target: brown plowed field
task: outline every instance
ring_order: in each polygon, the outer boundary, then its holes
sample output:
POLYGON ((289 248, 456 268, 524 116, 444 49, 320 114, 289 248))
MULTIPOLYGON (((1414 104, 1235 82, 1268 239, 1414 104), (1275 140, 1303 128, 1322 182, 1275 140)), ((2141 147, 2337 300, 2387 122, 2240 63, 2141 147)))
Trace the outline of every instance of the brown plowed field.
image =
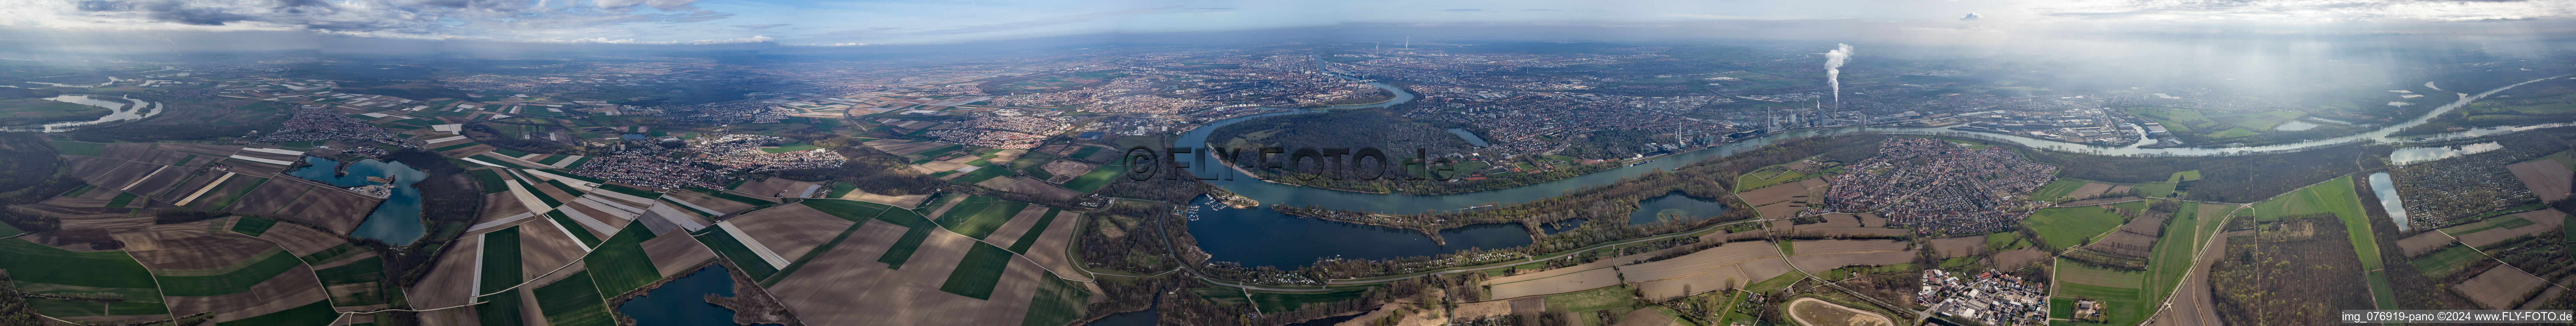
POLYGON ((174 230, 170 231, 121 233, 114 236, 117 240, 125 242, 128 253, 149 269, 162 270, 215 269, 228 267, 268 252, 278 250, 277 246, 250 240, 215 236, 204 231, 190 230, 174 230))
POLYGON ((2019 249, 1999 252, 1990 256, 1996 263, 1999 268, 2007 271, 2014 270, 2049 259, 2051 255, 2047 252, 2038 250, 2034 247, 2026 247, 2019 249))
POLYGON ((871 221, 841 245, 821 255, 771 288, 771 292, 810 325, 1011 325, 1022 320, 1039 282, 1046 281, 1044 271, 1015 258, 1007 267, 989 300, 979 300, 944 292, 938 289, 974 240, 946 232, 934 232, 903 270, 891 270, 874 260, 904 231, 902 227, 871 221))
POLYGON ((2454 287, 2455 291, 2488 309, 2510 309, 2514 303, 2528 297, 2534 291, 2548 283, 2544 280, 2509 266, 2497 266, 2454 287))
POLYGON ((1985 236, 1970 236, 1966 237, 1945 238, 1930 240, 1932 247, 1936 249, 1938 254, 1944 258, 1954 258, 1967 256, 1986 245, 1985 236))
POLYGON ((2549 159, 2535 160, 2512 164, 2506 166, 2532 193, 2544 202, 2552 202, 2567 198, 2571 188, 2571 182, 2576 182, 2576 172, 2571 172, 2567 167, 2549 159))
POLYGON ((358 195, 347 191, 334 189, 312 189, 273 216, 320 225, 336 234, 346 234, 357 227, 382 200, 358 195))
MULTIPOLYGON (((532 218, 519 224, 522 228, 520 232, 522 256, 522 275, 526 277, 536 277, 570 264, 577 263, 578 259, 587 253, 578 241, 546 219, 532 218)), ((486 283, 496 281, 487 279, 486 283)))
POLYGON ((828 242, 855 223, 799 204, 765 209, 734 217, 730 222, 738 229, 783 258, 791 260, 798 259, 821 244, 828 242))
POLYGON ((437 258, 432 270, 404 294, 416 309, 447 307, 468 304, 474 291, 473 277, 477 272, 477 253, 481 252, 479 237, 467 235, 449 243, 449 248, 442 250, 441 256, 437 258))
POLYGON ((1031 205, 1026 207, 1021 211, 1016 213, 1007 222, 982 240, 1000 247, 1008 248, 1015 244, 1019 237, 1029 231, 1042 216, 1047 212, 1048 208, 1041 206, 1031 205))
POLYGON ((1492 298, 1503 299, 1572 292, 1611 286, 1620 284, 1620 272, 1612 268, 1600 268, 1573 272, 1552 277, 1517 282, 1492 284, 1489 288, 1492 298))
POLYGON ((294 203, 310 191, 314 191, 317 186, 313 183, 290 177, 271 180, 254 189, 236 202, 229 210, 240 212, 254 212, 274 214, 281 213, 284 208, 294 203))
POLYGON ((673 231, 642 241, 641 245, 659 273, 666 277, 690 271, 699 264, 717 256, 702 244, 693 240, 683 231, 673 231))
POLYGON ((2516 237, 2527 235, 2561 231, 2561 226, 2565 221, 2565 214, 2552 210, 2544 209, 2513 214, 2511 215, 2533 222, 2533 224, 2511 229, 2503 228, 2495 228, 2469 234, 2456 236, 2461 243, 2476 247, 2483 247, 2516 237))
POLYGON ((1084 219, 1080 213, 1068 211, 1060 211, 1050 225, 1045 226, 1047 231, 1036 239, 1037 243, 1031 246, 1024 255, 1050 270, 1055 272, 1058 276, 1077 281, 1091 281, 1091 278, 1074 266, 1068 257, 1066 248, 1072 243, 1076 225, 1084 219))
POLYGON ((335 235, 300 225, 289 223, 278 223, 262 233, 259 237, 276 243, 290 252, 301 257, 346 243, 343 239, 335 235))
POLYGON ((2425 232, 2398 240, 2397 244, 2402 250, 2406 257, 2416 257, 2451 244, 2455 239, 2441 232, 2425 232))
POLYGON ((216 320, 233 320, 258 316, 297 307, 328 299, 318 280, 308 267, 298 265, 252 287, 246 292, 215 296, 169 296, 164 299, 172 313, 186 315, 209 311, 216 312, 216 320))

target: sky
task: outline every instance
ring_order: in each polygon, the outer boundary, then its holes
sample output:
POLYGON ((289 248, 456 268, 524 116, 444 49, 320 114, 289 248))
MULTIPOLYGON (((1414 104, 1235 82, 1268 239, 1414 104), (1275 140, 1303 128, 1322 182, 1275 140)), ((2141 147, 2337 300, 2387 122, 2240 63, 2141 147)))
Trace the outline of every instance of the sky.
POLYGON ((1661 29, 1662 34, 1759 37, 1726 33, 1805 31, 1889 37, 1973 38, 1998 32, 2043 33, 2220 33, 2362 33, 2413 32, 2530 34, 2564 32, 2565 20, 2576 18, 2576 1, 2287 0, 1952 0, 1656 1, 1404 0, 1216 1, 1122 0, 1060 1, 966 0, 924 1, 696 0, 0 0, 0 38, 25 39, 74 34, 139 34, 221 38, 231 35, 318 35, 334 37, 556 43, 709 45, 750 43, 812 47, 947 44, 1109 33, 1164 33, 1365 26, 1493 26, 1591 28, 1661 29))

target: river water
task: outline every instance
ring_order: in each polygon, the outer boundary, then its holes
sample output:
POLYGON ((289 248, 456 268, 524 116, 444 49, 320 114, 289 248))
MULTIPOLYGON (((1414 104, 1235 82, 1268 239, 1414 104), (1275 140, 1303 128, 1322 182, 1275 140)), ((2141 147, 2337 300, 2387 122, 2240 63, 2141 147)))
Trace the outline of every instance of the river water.
POLYGON ((350 235, 357 237, 381 240, 396 246, 410 245, 424 235, 425 229, 420 220, 421 208, 421 193, 412 184, 425 178, 425 173, 399 162, 390 162, 368 159, 354 162, 346 169, 347 175, 337 176, 334 171, 341 162, 321 157, 306 156, 305 160, 311 166, 287 172, 292 176, 322 182, 341 187, 350 187, 379 184, 365 180, 367 176, 392 176, 395 180, 392 195, 373 211, 350 235))
POLYGON ((2392 220, 2401 233, 2411 228, 2410 219, 2403 205, 2402 199, 2397 191, 2393 186, 2393 182, 2388 172, 2375 172, 2369 176, 2369 183, 2387 214, 2392 220))
POLYGON ((1204 195, 1192 201, 1188 215, 1197 219, 1188 223, 1189 231, 1198 241, 1199 247, 1218 261, 1238 262, 1246 266, 1274 266, 1283 269, 1293 269, 1311 264, 1319 258, 1381 259, 1442 254, 1469 248, 1506 248, 1527 245, 1533 241, 1520 226, 1512 224, 1481 224, 1444 230, 1439 233, 1448 245, 1438 245, 1420 232, 1409 230, 1304 218, 1284 214, 1265 207, 1239 209, 1228 207, 1204 195))
POLYGON ((85 105, 109 109, 111 114, 93 120, 82 121, 55 122, 32 125, 0 127, 0 131, 13 132, 42 132, 46 133, 72 131, 75 127, 95 125, 106 123, 143 119, 161 114, 164 108, 162 103, 141 100, 129 97, 122 98, 123 102, 101 99, 91 94, 67 94, 45 99, 48 100, 85 105))
MULTIPOLYGON (((1866 132, 1952 136, 2013 143, 2029 147, 2074 153, 2132 156, 2221 156, 2288 152, 2362 142, 2401 143, 2443 141, 2548 127, 2552 125, 2482 129, 2402 139, 2391 135, 2504 89, 2549 78, 2541 78, 2474 94, 2459 93, 2460 98, 2414 119, 2359 134, 2287 144, 2236 148, 2138 148, 2146 142, 2124 146, 2100 146, 1990 133, 1957 131, 1942 127, 1850 127, 1793 131, 1745 139, 1659 158, 1652 162, 1517 187, 1453 194, 1387 194, 1344 191, 1267 182, 1185 156, 1178 158, 1194 167, 1193 172, 1211 184, 1267 204, 1312 205, 1338 210, 1407 214, 1429 211, 1453 211, 1481 205, 1508 205, 1557 196, 1586 187, 1607 184, 1657 170, 1667 170, 1695 162, 1726 157, 1736 153, 1794 139, 1866 132)), ((1337 222, 1307 221, 1348 227, 1305 226, 1256 231, 1219 231, 1236 227, 1199 227, 1204 224, 1230 223, 1239 228, 1268 228, 1265 223, 1296 225, 1307 222, 1264 222, 1276 219, 1302 219, 1261 209, 1253 213, 1227 213, 1192 223, 1191 231, 1217 260, 1242 262, 1295 263, 1294 267, 1321 257, 1368 258, 1435 247, 1419 234, 1407 231, 1352 232, 1365 228, 1337 222), (1369 246, 1317 246, 1321 243, 1341 241, 1380 244, 1369 246), (1407 250, 1387 249, 1408 240, 1422 243, 1407 250), (1217 217, 1229 218, 1237 221, 1206 223, 1217 217)), ((1274 116, 1317 113, 1324 110, 1299 110, 1246 116, 1218 121, 1192 130, 1174 139, 1173 147, 1205 147, 1209 132, 1234 123, 1274 116)), ((1443 236, 1452 246, 1440 249, 1457 250, 1460 244, 1497 244, 1529 241, 1515 226, 1498 224, 1516 232, 1468 232, 1462 236, 1443 236), (1488 234, 1496 238, 1478 238, 1488 234)), ((1379 107, 1400 104, 1415 97, 1411 93, 1384 83, 1368 83, 1398 95, 1395 101, 1354 107, 1379 107)))
POLYGON ((2485 142, 2481 143, 2451 146, 2413 147, 2394 149, 2390 155, 2391 164, 2402 165, 2437 160, 2490 151, 2505 148, 2499 142, 2485 142))

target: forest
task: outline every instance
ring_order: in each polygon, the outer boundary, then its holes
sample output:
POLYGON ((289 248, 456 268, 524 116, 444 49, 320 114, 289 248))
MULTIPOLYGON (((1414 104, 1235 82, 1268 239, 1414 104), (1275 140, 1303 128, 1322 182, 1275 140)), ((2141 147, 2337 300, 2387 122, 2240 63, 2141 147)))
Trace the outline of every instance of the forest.
MULTIPOLYGON (((67 173, 55 149, 33 134, 16 134, 0 135, 0 204, 14 205, 35 203, 80 186, 86 183, 67 173)), ((37 232, 52 230, 58 226, 59 220, 37 214, 24 214, 0 212, 0 222, 5 222, 22 231, 37 232)))

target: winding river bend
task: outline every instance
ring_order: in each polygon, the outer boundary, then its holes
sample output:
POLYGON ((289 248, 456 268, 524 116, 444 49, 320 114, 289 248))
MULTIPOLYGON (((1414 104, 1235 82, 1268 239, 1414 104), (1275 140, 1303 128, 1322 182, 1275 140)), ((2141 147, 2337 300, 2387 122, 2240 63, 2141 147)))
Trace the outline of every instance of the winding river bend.
MULTIPOLYGON (((2219 156, 2291 152, 2361 142, 2400 143, 2431 142, 2478 137, 2534 129, 2572 125, 2576 123, 2560 123, 2518 127, 2487 128, 2419 137, 2392 137, 2399 130, 2425 123, 2430 119, 2502 90, 2563 75, 2531 80, 2473 94, 2458 93, 2458 99, 2405 122, 2354 135, 2269 146, 2229 148, 2140 148, 2136 146, 2098 146, 2000 134, 1959 131, 1941 127, 1849 127, 1801 130, 1745 139, 1664 157, 1648 163, 1522 186, 1464 193, 1428 195, 1353 192, 1267 182, 1224 168, 1193 168, 1204 181, 1266 204, 1312 205, 1339 210, 1408 214, 1429 211, 1448 211, 1489 204, 1509 205, 1561 195, 1568 191, 1614 182, 1655 170, 1667 170, 1691 163, 1727 157, 1736 153, 1799 138, 1868 132, 1952 136, 2008 142, 2035 148, 2087 154, 2138 156, 2219 156)), ((1350 232, 1358 228, 1291 228, 1253 232, 1234 228, 1200 227, 1194 222, 1191 231, 1218 261, 1244 262, 1248 266, 1300 266, 1322 257, 1378 259, 1417 255, 1426 247, 1453 251, 1465 247, 1436 248, 1425 239, 1417 246, 1400 245, 1398 241, 1368 241, 1379 246, 1320 252, 1312 250, 1267 251, 1250 248, 1287 246, 1316 239, 1348 239, 1354 233, 1421 238, 1420 233, 1372 232, 1350 232), (1213 250, 1217 247, 1237 248, 1233 250, 1213 250)), ((1173 147, 1204 147, 1209 133, 1226 125, 1273 116, 1317 113, 1325 110, 1301 110, 1245 116, 1218 121, 1192 130, 1175 139, 1173 147)), ((1450 242, 1495 245, 1529 242, 1524 232, 1485 232, 1443 233, 1443 238, 1450 242), (1516 240, 1480 238, 1487 236, 1521 238, 1516 240)), ((1416 97, 1409 92, 1385 83, 1369 82, 1373 86, 1398 94, 1396 98, 1384 103, 1336 107, 1331 109, 1382 107, 1405 103, 1416 97)), ((1229 219, 1297 218, 1259 208, 1216 214, 1229 219)), ((1208 163, 1185 157, 1179 158, 1194 167, 1209 167, 1208 163)), ((1228 223, 1249 228, 1256 225, 1228 223)))

